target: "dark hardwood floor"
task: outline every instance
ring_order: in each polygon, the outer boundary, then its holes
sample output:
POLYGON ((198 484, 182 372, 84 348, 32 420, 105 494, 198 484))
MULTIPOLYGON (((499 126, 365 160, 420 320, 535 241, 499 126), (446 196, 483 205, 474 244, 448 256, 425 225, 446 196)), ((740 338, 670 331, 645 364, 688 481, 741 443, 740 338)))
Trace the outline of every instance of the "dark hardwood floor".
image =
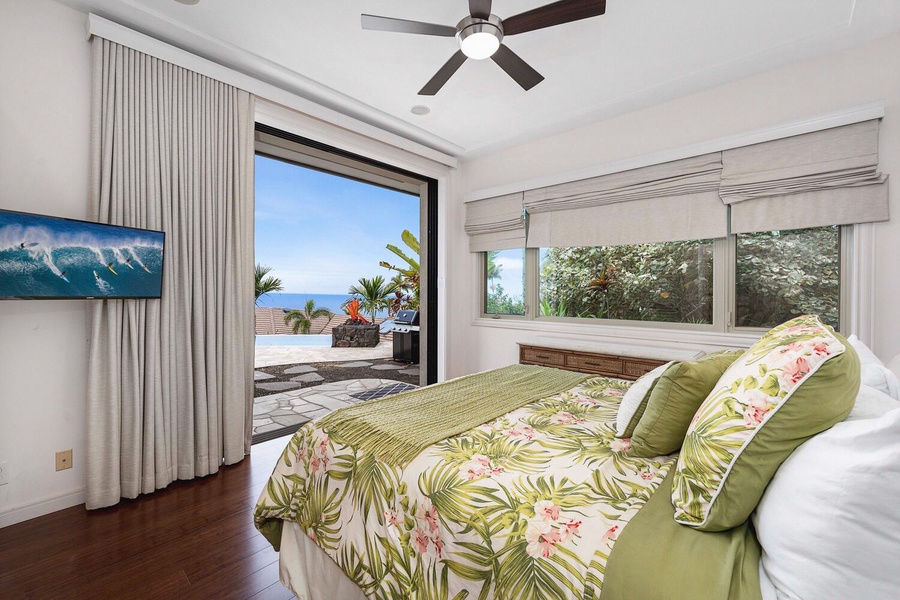
POLYGON ((251 455, 237 465, 222 468, 218 474, 187 482, 175 482, 164 490, 106 509, 87 512, 82 505, 0 529, 0 599, 111 599, 194 598, 280 600, 294 597, 278 581, 278 555, 252 525, 252 508, 288 439, 281 438, 253 446, 251 455))

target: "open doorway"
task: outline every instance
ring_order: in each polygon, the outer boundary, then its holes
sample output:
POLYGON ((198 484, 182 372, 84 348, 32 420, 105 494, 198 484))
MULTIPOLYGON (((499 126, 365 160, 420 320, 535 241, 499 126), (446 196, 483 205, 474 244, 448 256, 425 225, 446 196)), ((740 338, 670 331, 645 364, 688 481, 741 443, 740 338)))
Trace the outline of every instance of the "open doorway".
POLYGON ((257 282, 255 391, 253 429, 254 444, 295 431, 301 424, 336 409, 413 388, 436 380, 436 329, 428 326, 436 317, 436 295, 432 292, 436 274, 427 267, 437 262, 433 250, 436 240, 435 182, 259 125, 256 136, 256 274, 257 282))

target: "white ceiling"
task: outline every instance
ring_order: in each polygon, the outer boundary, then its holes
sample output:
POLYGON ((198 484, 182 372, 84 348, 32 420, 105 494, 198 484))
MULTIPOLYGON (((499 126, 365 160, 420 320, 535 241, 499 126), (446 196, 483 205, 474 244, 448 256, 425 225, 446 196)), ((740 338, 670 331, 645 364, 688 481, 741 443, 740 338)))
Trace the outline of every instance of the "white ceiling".
MULTIPOLYGON (((467 14, 467 0, 371 0, 364 2, 349 0, 203 0, 191 7, 172 0, 59 0, 82 10, 91 11, 216 61, 298 92, 327 106, 445 152, 466 158, 735 80, 791 62, 842 49, 900 30, 900 0, 608 0, 607 15, 506 38, 504 42, 546 78, 526 93, 493 62, 468 60, 435 97, 417 97, 417 92, 458 47, 455 39, 361 30, 360 12, 453 25, 467 14), (427 116, 413 116, 409 108, 422 103, 432 110, 427 116)), ((551 0, 493 0, 493 13, 504 18, 547 3, 551 0)))

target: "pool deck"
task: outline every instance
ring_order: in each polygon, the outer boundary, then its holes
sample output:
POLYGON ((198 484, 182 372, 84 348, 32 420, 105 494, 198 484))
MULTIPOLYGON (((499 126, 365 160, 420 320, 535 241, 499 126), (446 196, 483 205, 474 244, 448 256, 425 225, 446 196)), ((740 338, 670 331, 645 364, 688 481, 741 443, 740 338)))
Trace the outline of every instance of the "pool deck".
POLYGON ((255 367, 262 367, 288 364, 368 360, 391 357, 393 353, 392 344, 383 341, 373 348, 335 348, 324 346, 256 346, 255 351, 255 367))

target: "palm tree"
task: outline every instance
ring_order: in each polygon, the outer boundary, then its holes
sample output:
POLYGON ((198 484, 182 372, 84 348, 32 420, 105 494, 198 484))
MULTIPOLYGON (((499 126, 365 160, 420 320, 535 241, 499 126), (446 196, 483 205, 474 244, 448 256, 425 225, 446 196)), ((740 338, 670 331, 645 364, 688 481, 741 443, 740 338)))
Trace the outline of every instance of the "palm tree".
POLYGON ((486 278, 489 283, 492 294, 495 290, 496 280, 500 279, 502 272, 502 266, 496 262, 497 251, 488 251, 486 254, 487 265, 486 266, 486 278))
POLYGON ((275 292, 283 291, 282 280, 273 276, 267 276, 273 268, 257 264, 255 265, 255 299, 257 303, 260 297, 266 293, 275 292))
POLYGON ((383 310, 389 308, 391 301, 390 296, 395 292, 395 287, 391 282, 386 282, 383 276, 378 275, 370 279, 362 278, 358 279, 358 284, 353 285, 349 288, 348 293, 355 296, 359 296, 361 309, 371 315, 373 323, 376 314, 379 310, 383 310))
POLYGON ((408 230, 404 230, 401 235, 401 239, 413 252, 416 259, 406 255, 403 251, 393 244, 389 244, 385 247, 406 263, 406 267, 399 267, 384 261, 380 261, 379 266, 398 272, 396 276, 392 279, 392 283, 396 283, 400 277, 403 285, 395 286, 412 293, 407 303, 410 309, 418 309, 420 284, 420 266, 418 260, 420 249, 420 244, 417 238, 408 230))
POLYGON ((286 312, 284 319, 285 324, 290 326, 294 334, 300 333, 309 334, 312 322, 314 318, 325 316, 330 318, 333 314, 329 309, 322 307, 316 307, 314 299, 309 299, 302 310, 293 309, 286 312))

